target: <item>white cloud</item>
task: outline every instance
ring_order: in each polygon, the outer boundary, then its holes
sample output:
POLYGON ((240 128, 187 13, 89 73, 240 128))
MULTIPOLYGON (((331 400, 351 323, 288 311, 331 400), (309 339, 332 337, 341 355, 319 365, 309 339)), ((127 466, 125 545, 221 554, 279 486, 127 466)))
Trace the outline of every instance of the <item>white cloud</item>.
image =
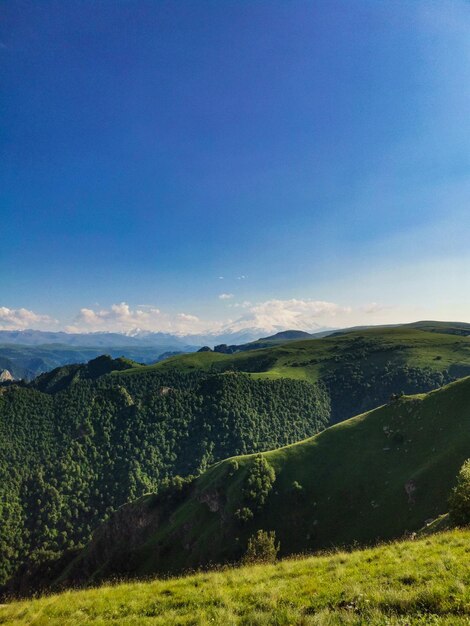
POLYGON ((24 308, 12 309, 2 306, 0 308, 0 329, 5 330, 43 329, 48 328, 57 324, 57 321, 46 315, 38 314, 30 310, 24 308))
MULTIPOLYGON (((315 330, 321 328, 348 325, 351 309, 331 302, 307 299, 292 299, 286 300, 273 299, 253 304, 247 300, 233 306, 244 314, 233 320, 228 319, 216 321, 203 320, 194 315, 183 312, 172 315, 152 306, 131 308, 127 303, 122 302, 103 309, 82 308, 73 326, 66 328, 70 331, 108 331, 129 333, 136 330, 157 331, 168 332, 180 335, 185 334, 232 332, 255 328, 267 332, 289 329, 315 330)), ((223 300, 231 300, 234 294, 223 293, 218 296, 223 300)))
POLYGON ((385 310, 387 308, 375 302, 372 302, 362 307, 362 311, 368 315, 379 313, 385 310))
POLYGON ((198 317, 194 315, 183 313, 179 313, 178 315, 177 313, 177 318, 184 321, 193 322, 198 322, 200 321, 198 317))
MULTIPOLYGON (((424 317, 417 312, 406 315, 398 308, 372 302, 352 307, 328 301, 309 299, 272 299, 260 302, 243 301, 239 302, 232 302, 232 294, 225 293, 218 296, 222 300, 229 300, 228 306, 234 315, 235 311, 239 317, 227 317, 218 320, 204 319, 187 312, 169 313, 153 305, 137 305, 133 308, 125 301, 106 307, 81 308, 73 324, 65 327, 67 332, 114 332, 132 334, 137 331, 164 332, 180 336, 187 335, 216 335, 220 333, 234 333, 252 330, 260 335, 273 333, 281 330, 294 329, 313 331, 328 328, 338 328, 366 324, 398 323, 424 317)), ((28 328, 45 329, 53 327, 57 328, 58 322, 47 315, 41 315, 26 309, 10 309, 6 307, 0 307, 0 329, 24 329, 28 328)))
POLYGON ((159 308, 149 305, 142 305, 133 309, 125 301, 107 308, 97 310, 82 308, 77 316, 73 325, 66 328, 69 332, 86 332, 107 331, 127 333, 137 330, 167 332, 177 334, 187 334, 199 332, 203 329, 203 324, 197 316, 185 313, 180 313, 173 315, 163 312, 159 308))
POLYGON ((249 306, 249 303, 243 303, 247 311, 244 315, 230 324, 230 328, 237 331, 248 328, 259 328, 270 332, 279 330, 292 329, 314 330, 319 328, 337 326, 346 321, 352 311, 351 307, 344 307, 334 303, 325 301, 292 299, 286 300, 273 299, 249 306))

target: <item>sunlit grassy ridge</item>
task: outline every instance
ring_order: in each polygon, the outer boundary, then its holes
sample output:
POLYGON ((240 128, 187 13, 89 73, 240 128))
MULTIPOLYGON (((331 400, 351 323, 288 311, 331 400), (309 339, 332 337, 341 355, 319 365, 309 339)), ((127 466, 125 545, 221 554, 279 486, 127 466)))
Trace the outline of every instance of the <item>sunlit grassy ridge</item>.
MULTIPOLYGON (((229 370, 242 371, 257 379, 272 379, 287 378, 312 382, 322 381, 328 391, 331 401, 331 423, 335 423, 371 409, 388 401, 391 394, 402 391, 407 394, 425 392, 470 374, 470 325, 430 322, 413 324, 390 328, 382 327, 343 332, 322 338, 288 341, 280 345, 276 343, 266 348, 229 354, 214 352, 203 352, 176 356, 144 369, 149 373, 154 372, 169 374, 173 372, 196 373, 220 372, 229 370)), ((122 378, 132 377, 141 372, 143 368, 131 368, 125 372, 112 374, 122 378)))
POLYGON ((81 591, 71 591, 30 601, 13 603, 0 608, 0 624, 48 626, 123 624, 128 625, 222 624, 227 625, 350 624, 399 625, 438 624, 457 625, 470 623, 470 570, 468 563, 470 548, 470 530, 455 530, 412 541, 403 541, 360 551, 334 553, 323 556, 285 560, 273 565, 260 565, 199 574, 173 579, 108 586, 81 591))
MULTIPOLYGON (((462 368, 470 374, 470 336, 452 333, 453 328, 447 324, 441 324, 433 323, 388 328, 378 327, 315 339, 293 341, 254 351, 231 354, 222 354, 214 352, 202 352, 180 355, 170 358, 146 369, 166 370, 176 368, 187 372, 195 369, 210 370, 219 370, 234 369, 248 372, 260 377, 289 377, 316 381, 325 370, 338 368, 342 362, 351 358, 351 350, 359 351, 358 357, 367 359, 371 366, 382 363, 386 360, 400 360, 414 367, 428 367, 436 371, 442 371, 449 368, 462 368)), ((128 369, 123 375, 131 375, 140 369, 128 369)))
POLYGON ((65 577, 66 583, 97 581, 118 574, 140 576, 155 573, 177 573, 189 568, 216 562, 234 562, 242 556, 249 536, 258 529, 275 530, 283 555, 358 543, 364 544, 400 537, 405 533, 419 530, 428 521, 446 512, 448 496, 462 462, 470 456, 470 377, 431 393, 401 398, 387 405, 334 426, 307 440, 262 455, 276 471, 276 480, 264 505, 253 509, 254 516, 242 523, 237 519, 237 510, 244 506, 244 486, 255 459, 253 455, 220 462, 207 470, 187 489, 168 501, 150 495, 122 508, 109 524, 100 529, 88 547, 72 565, 65 577))

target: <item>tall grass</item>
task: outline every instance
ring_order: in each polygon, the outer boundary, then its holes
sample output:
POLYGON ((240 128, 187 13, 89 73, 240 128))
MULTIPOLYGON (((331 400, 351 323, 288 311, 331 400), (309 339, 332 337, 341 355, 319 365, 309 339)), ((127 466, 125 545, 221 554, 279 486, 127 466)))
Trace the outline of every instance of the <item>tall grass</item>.
POLYGON ((70 591, 29 601, 14 602, 0 608, 0 624, 26 624, 67 626, 117 624, 128 625, 155 624, 169 626, 177 624, 196 625, 216 624, 231 625, 268 625, 309 624, 332 625, 394 624, 398 625, 439 624, 457 625, 470 623, 470 530, 454 530, 420 539, 387 544, 374 548, 350 552, 338 552, 315 557, 287 559, 272 565, 256 565, 151 582, 123 583, 79 591, 70 591))

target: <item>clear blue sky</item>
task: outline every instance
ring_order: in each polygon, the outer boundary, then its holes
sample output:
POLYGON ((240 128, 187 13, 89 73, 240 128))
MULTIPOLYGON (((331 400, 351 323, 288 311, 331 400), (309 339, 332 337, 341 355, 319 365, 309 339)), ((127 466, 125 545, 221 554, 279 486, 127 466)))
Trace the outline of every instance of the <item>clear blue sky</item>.
POLYGON ((245 325, 296 323, 329 326, 429 318, 470 320, 470 4, 458 1, 267 1, 47 0, 11 0, 0 7, 0 159, 0 327, 19 326, 126 329, 140 320, 149 328, 194 330, 243 317, 245 325), (109 307, 122 301, 130 306, 120 311, 109 307), (199 316, 200 323, 180 315, 199 316))

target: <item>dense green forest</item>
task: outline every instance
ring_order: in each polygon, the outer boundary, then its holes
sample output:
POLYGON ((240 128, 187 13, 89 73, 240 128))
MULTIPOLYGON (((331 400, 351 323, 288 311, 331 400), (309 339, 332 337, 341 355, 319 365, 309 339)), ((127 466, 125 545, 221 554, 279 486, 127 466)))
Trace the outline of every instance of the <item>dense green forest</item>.
POLYGON ((121 505, 159 487, 167 478, 197 474, 216 461, 232 455, 275 448, 311 435, 326 427, 330 416, 329 398, 325 390, 302 381, 257 381, 242 373, 219 374, 142 371, 138 375, 125 376, 116 371, 130 366, 129 362, 102 357, 84 366, 68 366, 41 376, 30 385, 5 385, 0 388, 0 540, 0 580, 3 584, 21 566, 26 570, 45 560, 53 560, 87 542, 93 529, 121 505))
POLYGON ((405 363, 396 363, 387 360, 384 364, 369 364, 365 358, 355 358, 354 352, 349 360, 345 360, 336 368, 325 371, 322 380, 329 393, 332 411, 331 419, 332 423, 340 422, 347 418, 386 403, 393 394, 411 394, 419 392, 427 392, 447 384, 456 379, 447 371, 436 371, 428 367, 421 368, 411 366, 405 363))

